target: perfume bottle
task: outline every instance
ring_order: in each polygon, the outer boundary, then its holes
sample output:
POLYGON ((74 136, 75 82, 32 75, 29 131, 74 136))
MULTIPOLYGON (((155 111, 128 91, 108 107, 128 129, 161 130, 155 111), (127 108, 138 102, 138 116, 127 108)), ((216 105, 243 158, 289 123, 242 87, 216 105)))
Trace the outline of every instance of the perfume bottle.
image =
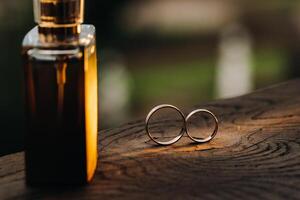
POLYGON ((56 184, 85 184, 92 180, 97 164, 97 142, 98 120, 98 90, 95 31, 94 25, 82 25, 84 0, 33 0, 35 19, 38 25, 25 36, 22 46, 22 55, 24 60, 26 111, 27 126, 26 131, 25 148, 26 182, 31 185, 56 184))

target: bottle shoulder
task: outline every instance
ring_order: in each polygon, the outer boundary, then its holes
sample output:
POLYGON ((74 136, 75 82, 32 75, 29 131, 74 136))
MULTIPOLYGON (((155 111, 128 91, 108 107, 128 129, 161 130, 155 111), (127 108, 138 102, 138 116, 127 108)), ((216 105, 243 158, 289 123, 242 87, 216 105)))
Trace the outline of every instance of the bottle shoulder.
POLYGON ((23 47, 28 48, 55 48, 81 46, 88 46, 95 43, 95 34, 96 30, 94 26, 92 25, 82 24, 84 25, 80 25, 81 31, 79 35, 78 39, 71 42, 48 43, 41 43, 39 39, 38 26, 36 26, 27 33, 24 38, 22 44, 23 47))

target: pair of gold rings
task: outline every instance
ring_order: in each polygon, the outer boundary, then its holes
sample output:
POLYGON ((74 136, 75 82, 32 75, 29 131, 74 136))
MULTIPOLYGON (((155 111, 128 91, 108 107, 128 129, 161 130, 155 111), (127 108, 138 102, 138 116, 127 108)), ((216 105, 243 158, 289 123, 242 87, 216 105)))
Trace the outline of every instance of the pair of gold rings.
POLYGON ((148 114, 145 121, 145 128, 146 132, 151 140, 155 142, 156 144, 160 145, 164 145, 164 146, 173 144, 179 141, 184 134, 185 132, 189 138, 193 141, 197 143, 205 143, 211 141, 216 135, 218 131, 218 120, 216 116, 210 111, 205 109, 198 109, 194 110, 191 112, 185 117, 185 116, 181 111, 181 110, 174 106, 169 104, 162 104, 153 108, 148 114), (168 141, 160 141, 155 137, 153 136, 149 130, 149 122, 151 118, 155 113, 164 108, 167 108, 172 109, 179 113, 183 121, 183 126, 180 131, 179 135, 173 138, 168 141), (197 113, 206 113, 210 115, 213 119, 215 124, 214 129, 211 135, 205 138, 199 138, 193 137, 190 133, 188 126, 187 127, 188 122, 192 116, 196 114, 197 113))

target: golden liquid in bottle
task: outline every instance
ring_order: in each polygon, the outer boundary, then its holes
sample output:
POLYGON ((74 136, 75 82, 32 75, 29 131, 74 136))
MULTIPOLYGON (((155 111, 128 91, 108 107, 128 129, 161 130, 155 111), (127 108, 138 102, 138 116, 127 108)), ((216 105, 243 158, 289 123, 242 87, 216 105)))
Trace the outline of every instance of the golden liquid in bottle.
POLYGON ((96 48, 94 44, 87 47, 82 46, 74 49, 66 49, 62 50, 25 48, 24 50, 26 85, 27 119, 26 150, 26 170, 27 182, 30 184, 80 184, 85 183, 91 180, 95 171, 97 163, 97 144, 98 100, 96 48))
POLYGON ((26 113, 27 124, 25 149, 26 179, 28 184, 35 185, 48 184, 52 185, 63 184, 83 184, 91 181, 96 169, 97 159, 98 102, 98 91, 96 51, 95 40, 95 28, 91 25, 81 25, 83 18, 83 8, 84 0, 34 0, 35 21, 39 24, 27 34, 23 41, 23 55, 25 63, 26 113))

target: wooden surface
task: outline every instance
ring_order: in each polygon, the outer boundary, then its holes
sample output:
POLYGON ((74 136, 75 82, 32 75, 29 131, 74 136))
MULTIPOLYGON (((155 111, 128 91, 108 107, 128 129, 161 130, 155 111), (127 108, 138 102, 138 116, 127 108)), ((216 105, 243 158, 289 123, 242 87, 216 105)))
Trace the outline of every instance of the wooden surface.
POLYGON ((278 85, 244 96, 232 99, 220 100, 195 107, 207 108, 216 113, 220 121, 219 133, 213 141, 207 144, 199 145, 192 144, 185 138, 177 144, 167 147, 159 147, 150 142, 145 133, 143 120, 132 122, 114 129, 101 132, 99 140, 100 159, 94 181, 89 186, 74 188, 27 188, 24 183, 24 177, 23 152, 6 156, 0 158, 0 199, 111 199, 200 199, 242 199, 262 198, 267 199, 300 199, 300 80, 296 80, 278 85))

